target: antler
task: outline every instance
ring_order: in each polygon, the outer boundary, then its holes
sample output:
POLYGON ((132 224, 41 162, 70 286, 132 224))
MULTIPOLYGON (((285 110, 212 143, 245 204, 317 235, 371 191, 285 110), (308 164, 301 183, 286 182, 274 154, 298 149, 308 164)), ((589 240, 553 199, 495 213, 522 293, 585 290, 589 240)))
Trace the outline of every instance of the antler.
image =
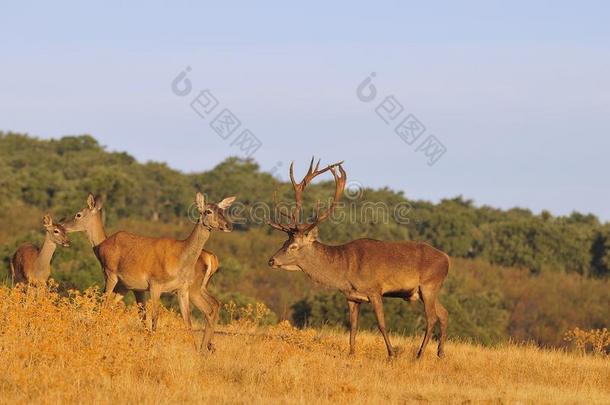
MULTIPOLYGON (((294 178, 294 162, 291 163, 290 170, 290 178, 295 194, 295 199, 296 205, 290 216, 290 222, 286 225, 279 222, 268 221, 268 224, 274 228, 285 232, 292 233, 298 231, 309 231, 318 224, 327 219, 340 198, 345 186, 346 180, 346 174, 342 166, 343 161, 329 165, 323 169, 319 169, 320 160, 314 165, 314 158, 312 157, 308 170, 301 182, 297 183, 294 178), (299 224, 302 208, 302 202, 303 192, 307 185, 316 177, 330 170, 335 178, 336 188, 334 198, 330 206, 324 213, 320 214, 319 207, 314 221, 310 224, 299 224), (337 174, 336 167, 339 168, 340 175, 337 174)), ((276 197, 274 193, 274 203, 276 197)))
POLYGON ((321 214, 319 210, 319 203, 316 212, 316 216, 311 224, 307 225, 303 228, 303 231, 307 232, 309 231, 327 219, 330 215, 343 194, 347 178, 346 173, 341 164, 344 162, 339 162, 341 163, 336 164, 339 170, 340 174, 337 174, 336 168, 334 166, 330 167, 330 171, 331 171, 335 180, 335 193, 333 197, 333 200, 329 207, 321 214))
MULTIPOLYGON (((292 230, 290 226, 289 225, 285 225, 280 222, 272 222, 274 221, 268 219, 267 224, 278 230, 286 232, 291 232, 292 230)), ((274 207, 278 207, 277 200, 277 189, 275 189, 273 195, 274 207)), ((286 213, 282 212, 280 208, 279 212, 280 216, 283 215, 287 217, 289 216, 286 213)))

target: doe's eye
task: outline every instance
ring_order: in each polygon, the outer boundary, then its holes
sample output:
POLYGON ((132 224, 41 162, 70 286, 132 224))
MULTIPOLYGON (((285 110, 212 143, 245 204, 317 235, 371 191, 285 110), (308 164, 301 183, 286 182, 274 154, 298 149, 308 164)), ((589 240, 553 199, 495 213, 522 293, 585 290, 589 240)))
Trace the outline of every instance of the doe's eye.
POLYGON ((58 230, 54 230, 54 234, 59 234, 59 231, 58 230))
POLYGON ((76 216, 76 218, 81 218, 82 216, 82 214, 81 213, 77 213, 76 216))

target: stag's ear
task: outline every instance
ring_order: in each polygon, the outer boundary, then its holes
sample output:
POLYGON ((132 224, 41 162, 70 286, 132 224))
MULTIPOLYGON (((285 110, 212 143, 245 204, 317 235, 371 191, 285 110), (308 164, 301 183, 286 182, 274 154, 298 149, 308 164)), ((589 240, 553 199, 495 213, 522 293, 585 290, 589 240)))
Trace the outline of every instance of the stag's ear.
POLYGON ((43 224, 44 228, 48 230, 52 228, 53 226, 53 222, 51 216, 48 214, 46 214, 43 218, 43 224))
POLYGON ((87 200, 87 204, 89 209, 92 210, 94 209, 96 204, 94 196, 91 192, 90 194, 89 192, 87 200))
POLYGON ((196 195, 196 201, 197 207, 200 212, 203 212, 205 208, 205 200, 203 195, 199 192, 196 195))
POLYGON ((317 240, 319 235, 318 227, 317 226, 313 228, 310 231, 305 234, 306 240, 309 242, 313 242, 317 240))
POLYGON ((229 208, 231 204, 235 201, 236 197, 234 196, 230 197, 228 197, 224 199, 216 205, 219 207, 219 208, 224 210, 225 209, 229 208))

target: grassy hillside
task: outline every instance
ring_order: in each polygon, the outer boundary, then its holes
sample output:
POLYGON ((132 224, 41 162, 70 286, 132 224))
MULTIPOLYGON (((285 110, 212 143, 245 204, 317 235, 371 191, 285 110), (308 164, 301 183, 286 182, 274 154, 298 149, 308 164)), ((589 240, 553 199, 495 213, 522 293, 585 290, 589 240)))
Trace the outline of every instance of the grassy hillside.
POLYGON ((240 321, 224 326, 215 338, 216 352, 207 356, 198 355, 177 314, 166 311, 161 313, 159 330, 154 335, 144 330, 133 306, 103 307, 96 293, 72 293, 66 298, 45 290, 23 290, 0 287, 0 346, 2 365, 0 369, 0 397, 3 403, 196 403, 427 403, 573 403, 604 404, 610 402, 610 360, 606 357, 576 355, 559 350, 545 350, 530 345, 502 344, 493 348, 454 341, 448 342, 445 360, 437 360, 431 347, 422 361, 413 360, 420 337, 391 336, 402 352, 398 359, 388 362, 381 336, 376 333, 361 333, 358 338, 358 353, 352 357, 347 355, 347 334, 333 330, 296 329, 285 322, 276 326, 264 327, 256 326, 262 314, 252 311, 240 321))

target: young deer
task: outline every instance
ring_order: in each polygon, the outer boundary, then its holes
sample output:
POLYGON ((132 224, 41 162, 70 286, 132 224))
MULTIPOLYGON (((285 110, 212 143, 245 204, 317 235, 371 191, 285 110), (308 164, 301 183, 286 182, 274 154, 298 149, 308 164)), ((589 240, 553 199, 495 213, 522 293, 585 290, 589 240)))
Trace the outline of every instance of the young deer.
POLYGON ((66 231, 62 225, 54 223, 51 217, 48 214, 43 217, 43 225, 46 232, 44 241, 40 249, 30 243, 23 244, 17 249, 10 262, 11 272, 13 283, 44 284, 50 276, 51 270, 51 260, 58 244, 66 247, 70 246, 66 231))
POLYGON ((395 297, 410 300, 423 299, 427 324, 424 337, 416 357, 421 357, 431 336, 436 322, 440 320, 440 337, 438 345, 438 356, 443 358, 448 318, 448 313, 439 301, 438 296, 442 284, 448 273, 449 259, 446 254, 423 242, 403 241, 381 241, 370 239, 358 239, 339 246, 328 246, 317 241, 319 224, 328 218, 342 195, 346 181, 346 174, 340 162, 319 170, 319 160, 314 169, 312 160, 307 173, 299 184, 294 180, 293 163, 290 167, 290 177, 294 189, 296 204, 288 224, 269 221, 269 225, 288 234, 288 239, 269 261, 271 267, 292 271, 301 270, 314 280, 324 285, 338 289, 347 297, 350 321, 350 354, 354 354, 360 307, 362 302, 370 302, 373 306, 379 329, 384 338, 389 356, 393 358, 396 354, 387 334, 384 316, 382 297, 395 297), (321 214, 319 208, 312 223, 299 223, 302 206, 302 195, 305 188, 315 177, 328 171, 333 174, 336 185, 333 203, 321 214))
POLYGON ((191 301, 204 314, 207 324, 201 346, 211 350, 212 346, 210 342, 219 315, 220 303, 206 290, 210 278, 218 268, 218 261, 215 255, 202 249, 212 230, 216 229, 228 232, 232 231, 232 224, 224 217, 224 210, 230 206, 236 197, 226 198, 217 204, 205 203, 203 195, 198 193, 196 199, 200 217, 189 237, 185 240, 146 237, 124 232, 119 232, 107 238, 104 229, 101 216, 102 204, 90 194, 87 202, 88 206, 76 214, 73 219, 63 225, 68 232, 85 231, 104 272, 106 283, 105 289, 108 299, 114 291, 116 300, 120 300, 128 291, 133 290, 144 320, 145 292, 150 290, 152 305, 152 330, 156 329, 160 294, 164 292, 178 292, 181 313, 187 327, 191 328, 189 301, 191 301))

